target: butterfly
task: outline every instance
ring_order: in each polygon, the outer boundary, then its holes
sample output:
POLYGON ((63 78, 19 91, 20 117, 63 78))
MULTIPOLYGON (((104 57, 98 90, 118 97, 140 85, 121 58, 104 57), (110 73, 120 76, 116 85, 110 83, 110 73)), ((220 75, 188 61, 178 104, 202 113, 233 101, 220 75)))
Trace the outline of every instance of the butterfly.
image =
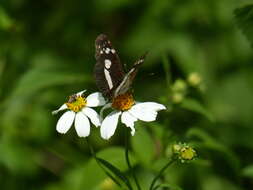
POLYGON ((136 61, 131 69, 126 74, 121 63, 118 55, 116 51, 113 47, 110 41, 105 34, 101 34, 96 38, 95 43, 96 52, 95 55, 96 63, 94 69, 94 73, 97 86, 102 93, 105 98, 112 99, 119 95, 124 94, 130 90, 131 86, 136 75, 139 67, 143 63, 147 53, 142 56, 136 61))

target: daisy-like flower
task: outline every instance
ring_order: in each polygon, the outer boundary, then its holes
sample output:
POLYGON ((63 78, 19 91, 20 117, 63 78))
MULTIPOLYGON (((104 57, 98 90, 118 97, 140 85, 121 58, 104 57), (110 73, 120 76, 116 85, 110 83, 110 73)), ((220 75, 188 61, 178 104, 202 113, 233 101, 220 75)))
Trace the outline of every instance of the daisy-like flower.
POLYGON ((79 137, 87 137, 90 133, 90 120, 96 127, 101 125, 101 119, 99 115, 95 110, 90 107, 93 107, 102 106, 105 104, 105 100, 102 95, 101 93, 97 92, 91 94, 86 98, 85 99, 84 94, 85 90, 70 96, 68 102, 64 103, 59 109, 52 112, 52 114, 56 114, 60 111, 65 110, 69 110, 64 113, 57 122, 56 129, 59 133, 65 134, 70 128, 74 122, 75 129, 79 137))
POLYGON ((156 119, 157 113, 158 111, 166 109, 167 108, 163 105, 158 103, 152 102, 142 102, 144 103, 135 102, 133 97, 131 93, 127 92, 128 93, 122 94, 114 98, 111 103, 106 104, 101 110, 101 114, 102 113, 104 109, 112 107, 115 110, 106 116, 101 125, 101 130, 100 130, 102 138, 107 139, 109 139, 115 132, 118 122, 120 116, 121 114, 121 122, 125 124, 126 126, 131 128, 131 135, 133 136, 135 133, 134 122, 138 120, 140 120, 148 122, 155 121, 156 119))

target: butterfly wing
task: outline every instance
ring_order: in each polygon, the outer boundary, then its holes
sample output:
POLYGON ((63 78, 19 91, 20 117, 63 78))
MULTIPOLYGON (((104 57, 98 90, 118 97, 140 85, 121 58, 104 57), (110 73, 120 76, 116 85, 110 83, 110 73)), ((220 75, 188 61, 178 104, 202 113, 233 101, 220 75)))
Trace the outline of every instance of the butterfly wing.
POLYGON ((115 97, 121 94, 123 94, 127 92, 130 88, 137 73, 139 68, 143 63, 147 54, 146 52, 142 57, 135 62, 132 68, 125 76, 122 81, 119 85, 115 90, 113 96, 115 97))
POLYGON ((118 56, 115 50, 112 46, 110 41, 109 40, 106 35, 102 34, 100 34, 96 39, 95 44, 96 52, 95 54, 96 62, 94 70, 95 77, 97 86, 104 96, 108 98, 112 98, 113 94, 113 92, 122 81, 124 77, 125 73, 124 73, 122 65, 118 56))

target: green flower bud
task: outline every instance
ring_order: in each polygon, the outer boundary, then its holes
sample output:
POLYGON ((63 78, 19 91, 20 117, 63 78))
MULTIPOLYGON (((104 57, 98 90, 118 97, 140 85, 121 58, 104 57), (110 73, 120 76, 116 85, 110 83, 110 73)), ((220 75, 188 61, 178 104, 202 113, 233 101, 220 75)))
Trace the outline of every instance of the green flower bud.
POLYGON ((174 92, 178 92, 185 93, 186 89, 187 89, 187 85, 185 81, 181 79, 177 79, 174 83, 172 87, 172 89, 174 92))
POLYGON ((115 183, 111 180, 113 179, 107 178, 105 179, 104 179, 102 183, 100 185, 100 189, 103 190, 111 190, 116 188, 115 183))
POLYGON ((180 144, 174 144, 172 147, 172 152, 178 154, 180 152, 181 148, 182 148, 180 144))
POLYGON ((196 151, 190 146, 185 143, 177 143, 179 144, 174 144, 172 147, 172 151, 174 155, 175 160, 176 159, 178 159, 182 162, 190 161, 194 159, 196 156, 196 151))
POLYGON ((172 102, 176 104, 181 103, 182 102, 184 98, 184 94, 177 92, 178 93, 174 93, 171 98, 172 98, 172 102))
POLYGON ((180 159, 182 160, 189 161, 194 159, 196 155, 196 151, 191 147, 188 146, 184 147, 180 150, 180 159))
POLYGON ((195 72, 191 73, 190 73, 187 79, 187 80, 190 85, 195 87, 200 85, 200 84, 202 80, 202 79, 199 73, 195 72))

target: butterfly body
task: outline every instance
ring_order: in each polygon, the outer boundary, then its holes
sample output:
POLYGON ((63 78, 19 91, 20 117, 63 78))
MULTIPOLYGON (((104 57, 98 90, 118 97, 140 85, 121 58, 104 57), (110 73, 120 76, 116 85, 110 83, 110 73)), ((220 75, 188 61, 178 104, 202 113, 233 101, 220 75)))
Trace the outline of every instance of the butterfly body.
POLYGON ((110 99, 112 99, 117 96, 128 92, 137 73, 139 67, 144 61, 146 54, 136 61, 130 71, 125 74, 123 67, 121 63, 118 55, 116 51, 112 46, 106 35, 100 34, 97 38, 95 42, 96 53, 95 54, 96 62, 94 70, 95 77, 97 86, 104 96, 110 99))

